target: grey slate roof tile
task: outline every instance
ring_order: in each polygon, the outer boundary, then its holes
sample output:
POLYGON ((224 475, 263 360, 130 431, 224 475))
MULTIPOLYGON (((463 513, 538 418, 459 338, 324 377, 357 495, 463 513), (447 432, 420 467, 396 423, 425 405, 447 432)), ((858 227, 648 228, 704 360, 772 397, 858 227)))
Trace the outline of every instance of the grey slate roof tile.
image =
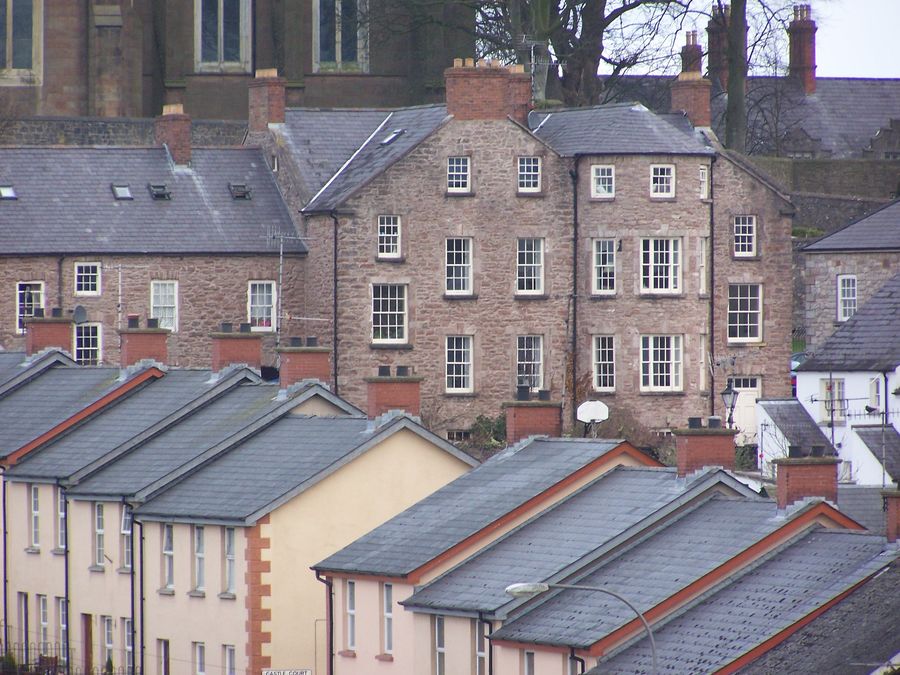
POLYGON ((882 372, 895 369, 900 363, 900 273, 887 282, 847 321, 840 326, 797 370, 806 372, 827 371, 859 371, 882 372))
POLYGON ((510 447, 437 491, 315 566, 317 569, 402 576, 409 573, 574 472, 618 446, 619 441, 538 439, 528 443, 510 447))
POLYGON ((806 253, 845 251, 857 251, 900 250, 900 200, 896 200, 857 220, 805 246, 802 250, 806 253))
MULTIPOLYGON (((296 234, 291 217, 259 148, 193 149, 190 169, 171 165, 163 148, 73 147, 42 147, 38 148, 0 148, 0 183, 11 183, 17 191, 17 200, 0 200, 0 250, 5 255, 39 254, 178 253, 278 253, 278 243, 269 238, 269 233, 296 234), (172 194, 171 200, 152 200, 147 184, 164 182, 172 194), (228 183, 246 183, 253 191, 251 200, 234 200, 228 183), (111 185, 116 182, 130 185, 133 200, 114 200, 111 185)), ((296 240, 285 240, 285 251, 306 252, 305 244, 296 240)))
POLYGON ((799 401, 795 399, 761 399, 759 403, 790 444, 802 448, 807 455, 813 446, 823 446, 826 450, 826 454, 836 455, 837 453, 827 437, 799 401))
MULTIPOLYGON (((884 447, 885 469, 893 481, 900 481, 900 434, 892 425, 886 424, 884 431, 884 447)), ((882 456, 882 425, 857 425, 852 428, 873 455, 881 462, 882 456)))
POLYGON ((881 493, 881 486, 842 485, 838 486, 837 496, 839 509, 844 513, 874 533, 885 534, 885 513, 883 509, 883 499, 881 493))
POLYGON ((0 386, 4 383, 11 377, 21 370, 21 367, 27 358, 24 352, 10 352, 0 351, 0 386))
MULTIPOLYGON (((660 671, 681 673, 710 672, 726 665, 765 640, 791 625, 818 607, 887 565, 898 555, 897 551, 884 551, 884 538, 873 535, 820 529, 811 532, 777 552, 761 564, 747 571, 711 595, 665 623, 654 628, 660 671)), ((650 656, 648 640, 642 639, 589 671, 590 675, 649 672, 650 656)))

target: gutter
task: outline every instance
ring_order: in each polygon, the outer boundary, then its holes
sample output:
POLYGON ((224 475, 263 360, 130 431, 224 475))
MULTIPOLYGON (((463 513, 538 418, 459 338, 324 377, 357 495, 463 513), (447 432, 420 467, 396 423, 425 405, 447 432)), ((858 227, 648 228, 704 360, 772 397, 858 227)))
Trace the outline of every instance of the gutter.
POLYGON ((578 404, 577 397, 578 357, 578 332, 577 327, 579 290, 578 285, 579 239, 578 181, 579 177, 578 167, 581 156, 576 154, 574 158, 574 167, 570 172, 573 188, 572 204, 573 212, 573 258, 572 265, 573 275, 571 341, 572 358, 571 363, 571 378, 572 382, 571 399, 571 421, 574 429, 577 418, 577 410, 578 404))
POLYGON ((570 647, 569 661, 579 663, 580 667, 578 670, 579 673, 584 674, 586 666, 585 660, 577 656, 574 647, 570 647))
POLYGON ((334 393, 337 397, 339 391, 338 382, 338 312, 339 308, 338 291, 338 257, 339 245, 338 247, 339 222, 335 211, 333 210, 329 212, 333 225, 332 257, 333 255, 332 276, 332 348, 333 352, 332 359, 332 366, 333 388, 334 393))
MULTIPOLYGON (((2 480, 2 510, 3 546, 2 559, 3 565, 3 645, 9 645, 8 595, 8 560, 7 556, 8 542, 7 503, 7 482, 3 476, 0 476, 2 480)), ((5 473, 5 467, 2 471, 5 473)))
MULTIPOLYGON (((66 614, 66 641, 63 647, 66 659, 65 668, 67 675, 71 672, 71 652, 70 647, 71 625, 71 614, 70 610, 71 606, 70 593, 70 549, 69 526, 69 512, 68 514, 69 501, 66 494, 63 502, 64 506, 64 519, 65 525, 64 534, 65 538, 64 561, 64 599, 66 614)), ((60 489, 63 489, 60 484, 60 489)))
POLYGON ((316 569, 315 574, 317 580, 325 585, 327 590, 326 604, 327 622, 326 628, 327 632, 328 652, 326 667, 326 671, 327 675, 334 675, 334 617, 333 600, 334 596, 333 585, 333 581, 327 577, 323 577, 320 572, 316 569))
POLYGON ((716 256, 715 241, 715 217, 714 172, 716 155, 712 155, 710 164, 708 193, 710 202, 709 213, 709 241, 707 254, 709 261, 709 271, 708 290, 709 294, 708 339, 709 362, 707 366, 709 370, 710 380, 709 384, 710 410, 710 416, 715 415, 716 397, 715 368, 714 368, 716 348, 715 341, 715 263, 716 256))

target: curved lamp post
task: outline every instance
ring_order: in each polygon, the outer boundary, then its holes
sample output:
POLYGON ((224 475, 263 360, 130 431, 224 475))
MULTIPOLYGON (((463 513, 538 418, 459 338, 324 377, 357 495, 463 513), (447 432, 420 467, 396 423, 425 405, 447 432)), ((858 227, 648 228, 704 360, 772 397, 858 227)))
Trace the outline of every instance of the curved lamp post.
POLYGON ((652 675, 658 674, 657 652, 652 629, 643 614, 637 609, 633 603, 618 593, 602 587, 572 584, 536 583, 516 583, 506 587, 505 592, 513 597, 520 598, 534 597, 551 589, 581 590, 606 594, 618 599, 629 607, 636 615, 643 625, 649 639, 652 659, 652 675))
POLYGON ((725 409, 728 411, 727 422, 728 429, 733 427, 733 414, 738 396, 738 392, 733 387, 732 381, 729 377, 726 388, 720 393, 725 409))

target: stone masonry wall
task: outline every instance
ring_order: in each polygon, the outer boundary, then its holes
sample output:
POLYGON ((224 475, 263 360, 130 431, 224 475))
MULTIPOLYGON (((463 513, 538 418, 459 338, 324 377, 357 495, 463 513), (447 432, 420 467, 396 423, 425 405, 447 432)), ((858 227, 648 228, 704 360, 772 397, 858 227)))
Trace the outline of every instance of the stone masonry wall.
MULTIPOLYGON (((150 311, 150 280, 178 280, 178 329, 168 340, 169 364, 178 366, 209 367, 211 360, 210 333, 216 330, 223 320, 237 324, 247 321, 248 307, 247 290, 249 280, 278 280, 278 255, 238 256, 121 256, 65 256, 5 257, 0 259, 0 322, 0 343, 6 350, 24 350, 25 336, 16 332, 15 288, 17 282, 44 281, 44 309, 60 306, 67 318, 78 304, 86 308, 88 321, 102 323, 102 359, 104 363, 119 364, 119 328, 125 328, 128 314, 140 314, 142 328, 150 311), (97 296, 75 296, 73 288, 74 265, 76 261, 101 263, 101 294, 97 296)), ((304 258, 285 256, 282 311, 291 317, 302 314, 304 258)), ((274 335, 266 333, 263 342, 263 365, 275 365, 274 335)), ((290 319, 282 324, 282 335, 299 334, 297 321, 290 319)))
MULTIPOLYGON (((0 145, 28 145, 32 146, 51 145, 100 145, 123 146, 155 146, 153 119, 145 118, 105 118, 87 117, 65 118, 30 117, 5 121, 0 126, 0 145)), ((246 122, 213 120, 193 120, 191 139, 193 147, 241 145, 247 130, 246 122)))

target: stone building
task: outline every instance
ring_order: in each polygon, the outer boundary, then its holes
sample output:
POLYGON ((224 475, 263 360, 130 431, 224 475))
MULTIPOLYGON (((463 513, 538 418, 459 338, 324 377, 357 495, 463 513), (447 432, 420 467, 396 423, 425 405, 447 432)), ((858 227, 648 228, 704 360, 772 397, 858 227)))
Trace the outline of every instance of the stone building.
POLYGON ((441 99, 441 71, 450 64, 450 54, 472 54, 471 12, 449 2, 418 9, 415 3, 388 3, 377 12, 366 13, 366 3, 355 0, 6 0, 0 23, 0 118, 30 116, 155 117, 165 103, 180 103, 195 118, 246 119, 246 85, 255 69, 277 67, 288 79, 289 100, 295 105, 406 105, 441 99))

